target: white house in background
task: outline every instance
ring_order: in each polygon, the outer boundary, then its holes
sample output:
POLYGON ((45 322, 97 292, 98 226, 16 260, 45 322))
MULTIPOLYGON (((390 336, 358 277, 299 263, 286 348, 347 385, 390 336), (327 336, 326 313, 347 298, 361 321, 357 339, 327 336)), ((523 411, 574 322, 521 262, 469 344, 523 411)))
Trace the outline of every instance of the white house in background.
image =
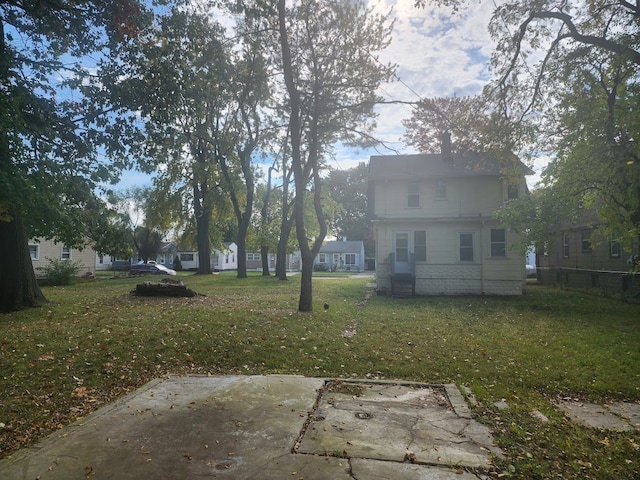
MULTIPOLYGON (((212 270, 216 271, 233 270, 237 270, 237 245, 233 242, 224 242, 224 249, 219 249, 213 248, 211 252, 210 263, 212 270)), ((196 251, 177 251, 176 255, 179 257, 183 270, 197 270, 199 262, 199 253, 196 251)))
POLYGON ((494 213, 506 200, 527 194, 525 175, 532 173, 530 169, 516 160, 517 172, 511 172, 510 181, 506 179, 500 163, 490 155, 474 153, 457 154, 451 152, 450 142, 444 142, 441 154, 426 154, 371 157, 369 167, 369 199, 370 213, 374 226, 376 249, 376 272, 378 291, 394 295, 413 290, 412 294, 491 294, 518 295, 522 293, 525 283, 525 256, 510 248, 519 234, 506 228, 494 217, 494 213))
POLYGON ((346 239, 339 241, 328 241, 321 247, 318 254, 314 260, 314 269, 320 269, 328 271, 351 271, 360 272, 365 270, 364 246, 363 241, 350 241, 346 239))
POLYGON ((235 242, 225 242, 223 250, 212 249, 211 262, 211 267, 213 271, 236 270, 238 269, 237 254, 238 249, 235 242))
POLYGON ((81 250, 68 247, 53 240, 48 240, 40 238, 36 238, 29 241, 29 249, 32 263, 37 277, 41 276, 42 272, 41 268, 49 266, 49 260, 67 260, 80 264, 79 277, 88 273, 95 273, 96 269, 96 253, 94 249, 88 245, 81 250))

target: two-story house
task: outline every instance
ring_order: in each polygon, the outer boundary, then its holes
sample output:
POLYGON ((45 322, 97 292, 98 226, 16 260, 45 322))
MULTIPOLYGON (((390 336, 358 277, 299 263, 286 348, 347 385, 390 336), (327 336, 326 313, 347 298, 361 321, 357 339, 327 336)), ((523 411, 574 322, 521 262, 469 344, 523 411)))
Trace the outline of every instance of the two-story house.
POLYGON ((484 294, 517 295, 522 293, 526 279, 524 255, 510 248, 518 234, 508 230, 494 218, 494 212, 509 198, 515 198, 526 193, 525 175, 533 173, 517 159, 507 181, 499 161, 487 154, 469 153, 451 153, 450 142, 444 142, 442 153, 389 156, 371 156, 369 168, 369 211, 373 222, 376 245, 376 265, 377 287, 380 293, 397 294, 401 285, 410 285, 414 294, 434 295, 447 294, 484 294), (519 169, 517 175, 512 172, 513 168, 519 169))

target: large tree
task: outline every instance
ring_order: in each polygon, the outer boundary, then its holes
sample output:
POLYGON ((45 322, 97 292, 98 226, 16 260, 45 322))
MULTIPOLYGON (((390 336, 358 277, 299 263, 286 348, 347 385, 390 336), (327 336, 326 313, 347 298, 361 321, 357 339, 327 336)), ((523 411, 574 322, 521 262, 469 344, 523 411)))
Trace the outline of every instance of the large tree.
POLYGON ((331 169, 325 180, 328 192, 336 205, 334 216, 329 225, 334 234, 340 238, 352 240, 363 240, 368 236, 369 226, 369 220, 367 216, 367 189, 368 167, 366 163, 362 162, 355 167, 347 170, 341 170, 331 169))
POLYGON ((132 136, 143 125, 142 142, 136 136, 134 143, 141 167, 149 171, 157 171, 155 185, 166 196, 174 199, 171 205, 178 208, 177 218, 190 209, 189 216, 195 219, 197 249, 199 253, 198 273, 211 273, 210 256, 214 215, 226 214, 225 203, 229 203, 238 223, 239 276, 246 275, 245 239, 252 207, 255 180, 252 155, 260 139, 260 116, 257 109, 265 94, 264 64, 258 46, 259 39, 252 43, 228 40, 223 27, 201 6, 189 7, 173 7, 139 37, 134 47, 122 53, 128 67, 127 76, 113 76, 115 95, 122 109, 140 109, 141 123, 131 116, 129 125, 132 136))
POLYGON ((28 249, 28 236, 54 237, 69 245, 79 245, 90 232, 81 213, 95 201, 94 187, 98 181, 112 180, 120 165, 109 166, 97 155, 96 142, 100 137, 87 122, 93 119, 83 118, 79 102, 83 97, 72 94, 74 86, 90 75, 82 62, 93 52, 106 56, 112 47, 137 33, 137 23, 143 13, 137 0, 99 0, 40 2, 7 0, 0 3, 0 248, 3 253, 0 257, 0 311, 4 312, 39 304, 44 298, 36 283, 28 249))
MULTIPOLYGON (((505 218, 515 219, 517 211, 541 216, 535 223, 541 227, 526 230, 545 232, 544 225, 561 218, 568 220, 574 217, 578 203, 593 205, 598 215, 619 236, 636 239, 640 230, 640 192, 636 141, 640 135, 637 118, 640 60, 640 2, 589 0, 581 2, 561 2, 550 0, 511 0, 496 6, 488 29, 497 43, 491 61, 494 79, 484 90, 485 97, 504 120, 505 125, 514 126, 511 145, 515 151, 533 158, 545 156, 551 160, 544 174, 540 192, 534 196, 535 208, 519 208, 516 201, 504 212, 505 218), (558 207, 565 206, 562 216, 558 207)), ((461 7, 468 3, 464 0, 418 0, 415 5, 424 6, 428 3, 461 7)), ((523 214, 521 223, 533 223, 523 214)))
POLYGON ((313 263, 327 232, 322 202, 322 187, 321 172, 324 160, 339 139, 351 144, 368 140, 375 116, 373 108, 380 99, 375 91, 380 84, 391 79, 395 68, 379 61, 375 55, 389 44, 391 27, 386 17, 375 15, 360 2, 303 1, 294 3, 288 7, 285 0, 278 0, 277 11, 280 51, 284 81, 286 87, 292 164, 295 187, 294 212, 297 236, 302 258, 301 288, 298 309, 304 311, 312 311, 312 275, 313 263), (319 234, 313 239, 309 239, 304 216, 308 188, 312 191, 314 209, 319 227, 319 234))

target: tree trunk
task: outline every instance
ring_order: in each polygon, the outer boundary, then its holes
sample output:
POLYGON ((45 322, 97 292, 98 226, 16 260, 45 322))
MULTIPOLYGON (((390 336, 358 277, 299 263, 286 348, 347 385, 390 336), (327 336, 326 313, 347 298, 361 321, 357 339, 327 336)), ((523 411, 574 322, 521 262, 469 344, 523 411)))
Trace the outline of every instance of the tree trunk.
POLYGON ((246 243, 247 231, 248 225, 241 224, 238 232, 237 239, 237 249, 238 247, 237 256, 237 278, 242 279, 247 277, 247 262, 246 243))
POLYGON ((282 223, 280 230, 280 236, 277 249, 276 268, 276 275, 279 280, 286 281, 287 279, 287 257, 288 241, 291 231, 293 223, 293 218, 285 218, 288 214, 288 208, 287 213, 283 213, 282 223))
POLYGON ((2 252, 0 256, 0 314, 18 310, 27 307, 41 306, 46 300, 37 283, 28 247, 28 240, 26 236, 19 211, 9 204, 6 211, 11 220, 0 219, 0 248, 2 252))
POLYGON ((193 173, 193 190, 194 212, 196 219, 197 239, 198 261, 198 267, 197 274, 211 274, 211 248, 209 234, 210 225, 212 210, 211 210, 208 185, 206 174, 206 156, 202 148, 197 149, 192 146, 192 152, 196 160, 193 173))
POLYGON ((261 259, 262 267, 262 276, 270 276, 269 261, 268 257, 269 253, 269 249, 267 245, 262 245, 260 248, 261 259))
POLYGON ((313 271, 313 256, 311 256, 311 251, 307 248, 307 253, 302 255, 302 262, 301 283, 298 310, 302 312, 309 312, 313 310, 313 291, 312 287, 313 271))
POLYGON ((211 274, 211 248, 209 236, 210 220, 211 213, 209 212, 203 214, 196 219, 197 229, 198 266, 197 274, 211 274))

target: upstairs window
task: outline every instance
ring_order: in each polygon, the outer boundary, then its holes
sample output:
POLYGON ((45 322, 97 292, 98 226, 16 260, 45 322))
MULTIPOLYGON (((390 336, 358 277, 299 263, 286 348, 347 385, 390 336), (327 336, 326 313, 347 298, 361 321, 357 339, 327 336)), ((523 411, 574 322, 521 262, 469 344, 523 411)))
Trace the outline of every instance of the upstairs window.
POLYGON ((29 247, 29 251, 31 259, 32 260, 38 260, 39 253, 37 244, 30 244, 29 247))
POLYGON ((61 253, 61 259, 64 260, 70 260, 71 258, 71 248, 70 248, 66 246, 62 246, 61 253))
POLYGON ((509 183, 507 189, 507 198, 511 200, 512 199, 517 199, 519 196, 519 191, 518 184, 509 183))
POLYGON ((496 229, 491 229, 490 236, 490 241, 491 257, 495 258, 502 257, 506 257, 506 230, 502 228, 496 229))
POLYGON ((410 182, 408 185, 408 189, 407 206, 411 208, 415 208, 420 206, 420 184, 417 182, 410 182))

